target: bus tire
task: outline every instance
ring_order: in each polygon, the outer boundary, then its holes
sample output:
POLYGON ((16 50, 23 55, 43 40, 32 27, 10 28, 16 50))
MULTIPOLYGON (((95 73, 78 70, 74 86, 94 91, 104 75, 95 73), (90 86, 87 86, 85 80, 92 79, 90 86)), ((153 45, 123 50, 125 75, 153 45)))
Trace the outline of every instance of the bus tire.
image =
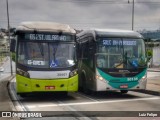
POLYGON ((82 77, 82 91, 87 94, 90 94, 91 93, 89 89, 87 88, 86 81, 86 77, 83 72, 81 79, 82 77))
POLYGON ((129 91, 127 90, 121 90, 122 95, 123 94, 125 94, 129 91))

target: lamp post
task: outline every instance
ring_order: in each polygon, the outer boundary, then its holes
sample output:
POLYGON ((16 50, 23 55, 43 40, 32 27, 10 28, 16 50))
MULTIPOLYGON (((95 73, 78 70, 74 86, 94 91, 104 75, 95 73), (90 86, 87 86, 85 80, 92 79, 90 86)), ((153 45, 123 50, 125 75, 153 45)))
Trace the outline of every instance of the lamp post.
MULTIPOLYGON (((6 0, 7 9, 7 13, 8 27, 8 32, 9 44, 11 45, 10 32, 10 26, 9 22, 10 24, 9 17, 9 11, 8 4, 8 0, 6 0)), ((11 75, 13 75, 12 64, 12 53, 10 51, 10 63, 11 75)))
MULTIPOLYGON (((134 30, 134 0, 133 0, 132 5, 132 30, 134 30)), ((128 0, 128 4, 129 3, 131 2, 128 0)))

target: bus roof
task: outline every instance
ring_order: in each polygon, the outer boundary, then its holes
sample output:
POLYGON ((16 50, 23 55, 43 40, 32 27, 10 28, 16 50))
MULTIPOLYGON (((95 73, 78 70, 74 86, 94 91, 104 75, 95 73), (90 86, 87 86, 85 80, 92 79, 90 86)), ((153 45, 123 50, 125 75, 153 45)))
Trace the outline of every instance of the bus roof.
POLYGON ((113 29, 92 29, 90 30, 84 30, 78 34, 77 35, 78 38, 83 36, 87 36, 85 35, 89 36, 91 35, 95 37, 97 36, 102 37, 112 37, 127 38, 143 38, 143 36, 137 32, 129 30, 125 30, 113 29))
POLYGON ((69 26, 70 25, 65 24, 50 22, 40 22, 36 21, 38 22, 23 22, 18 26, 16 30, 19 31, 39 31, 54 32, 59 32, 70 33, 74 33, 75 35, 76 31, 74 29, 69 26))

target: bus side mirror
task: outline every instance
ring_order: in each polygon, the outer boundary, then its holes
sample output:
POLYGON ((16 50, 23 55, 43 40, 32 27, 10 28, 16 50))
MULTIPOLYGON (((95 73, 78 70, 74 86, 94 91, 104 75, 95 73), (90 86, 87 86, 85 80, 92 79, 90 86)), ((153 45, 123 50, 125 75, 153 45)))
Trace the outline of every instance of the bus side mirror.
POLYGON ((16 40, 15 39, 11 39, 10 48, 10 52, 15 52, 16 40))

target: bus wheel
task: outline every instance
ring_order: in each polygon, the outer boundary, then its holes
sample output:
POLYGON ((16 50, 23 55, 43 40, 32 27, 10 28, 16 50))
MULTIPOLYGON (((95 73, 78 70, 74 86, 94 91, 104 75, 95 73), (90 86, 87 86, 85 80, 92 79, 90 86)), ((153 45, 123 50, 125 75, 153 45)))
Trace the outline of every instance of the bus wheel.
POLYGON ((121 93, 124 94, 128 92, 128 90, 121 90, 121 93))
POLYGON ((90 93, 91 95, 91 91, 86 87, 83 87, 83 91, 84 93, 89 95, 90 93))
POLYGON ((82 81, 83 84, 82 89, 83 92, 87 94, 91 94, 91 92, 87 87, 86 82, 86 78, 83 74, 82 79, 83 83, 82 81))
POLYGON ((19 96, 23 98, 28 96, 26 95, 28 94, 23 93, 18 95, 21 95, 19 96))

